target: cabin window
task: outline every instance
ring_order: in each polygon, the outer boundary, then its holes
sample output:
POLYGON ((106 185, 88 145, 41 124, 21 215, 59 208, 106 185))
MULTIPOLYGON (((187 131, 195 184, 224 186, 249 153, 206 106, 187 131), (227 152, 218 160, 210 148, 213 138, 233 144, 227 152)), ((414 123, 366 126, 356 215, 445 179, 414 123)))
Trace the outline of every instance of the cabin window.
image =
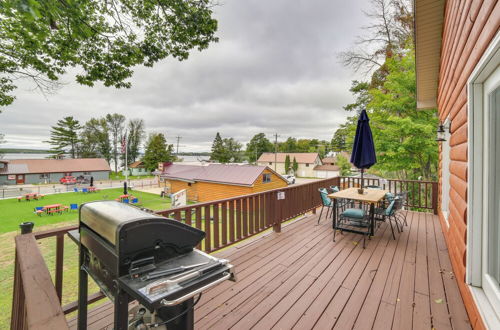
POLYGON ((47 173, 43 173, 45 174, 40 174, 39 178, 42 179, 48 179, 49 178, 49 174, 47 173))
POLYGON ((91 175, 91 172, 83 172, 84 175, 91 175))
POLYGON ((266 183, 271 182, 271 174, 263 174, 263 183, 266 183))
POLYGON ((192 183, 188 183, 188 186, 192 186, 192 183))
POLYGON ((71 176, 71 172, 64 172, 64 176, 71 176))
POLYGON ((305 163, 307 164, 304 166, 309 167, 309 163, 305 163))
POLYGON ((272 165, 272 162, 267 163, 270 165, 272 165))

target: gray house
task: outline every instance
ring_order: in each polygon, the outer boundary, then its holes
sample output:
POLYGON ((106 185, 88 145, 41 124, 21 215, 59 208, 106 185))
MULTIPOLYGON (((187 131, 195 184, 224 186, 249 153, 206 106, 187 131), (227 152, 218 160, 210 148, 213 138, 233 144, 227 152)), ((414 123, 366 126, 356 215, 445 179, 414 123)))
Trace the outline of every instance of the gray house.
POLYGON ((45 183, 58 183, 63 176, 72 176, 77 177, 81 175, 90 175, 94 177, 94 180, 104 180, 109 179, 109 175, 111 170, 109 164, 105 159, 95 158, 88 158, 84 159, 28 159, 6 160, 0 160, 0 185, 30 184, 45 183))

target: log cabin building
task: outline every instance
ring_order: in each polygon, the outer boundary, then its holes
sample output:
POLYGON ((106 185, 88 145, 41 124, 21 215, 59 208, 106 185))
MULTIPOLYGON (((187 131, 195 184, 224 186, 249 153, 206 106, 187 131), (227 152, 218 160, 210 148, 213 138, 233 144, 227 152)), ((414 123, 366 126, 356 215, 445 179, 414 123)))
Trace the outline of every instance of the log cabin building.
POLYGON ((462 1, 423 0, 415 2, 417 101, 417 109, 437 109, 440 121, 440 133, 439 218, 444 233, 454 272, 473 328, 482 329, 500 329, 500 130, 500 2, 493 0, 462 1))
POLYGON ((203 202, 229 198, 244 195, 285 187, 288 185, 287 181, 281 176, 268 167, 264 166, 241 165, 211 164, 205 166, 191 165, 183 165, 167 163, 160 166, 161 173, 160 176, 165 182, 171 193, 175 193, 186 188, 189 200, 203 202))

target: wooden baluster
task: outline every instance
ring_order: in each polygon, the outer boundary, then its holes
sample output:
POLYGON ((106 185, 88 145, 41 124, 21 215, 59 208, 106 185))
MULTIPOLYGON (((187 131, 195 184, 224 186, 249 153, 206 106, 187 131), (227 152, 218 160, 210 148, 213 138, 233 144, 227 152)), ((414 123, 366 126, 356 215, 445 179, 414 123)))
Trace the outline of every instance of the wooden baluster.
POLYGON ((246 198, 242 199, 242 201, 243 205, 242 206, 242 212, 243 230, 243 237, 247 237, 248 235, 248 200, 249 199, 246 198))
POLYGON ((241 199, 237 199, 236 202, 236 236, 237 240, 240 240, 242 236, 242 201, 241 199))
MULTIPOLYGON (((202 211, 201 207, 197 207, 196 210, 196 228, 202 230, 202 211)), ((201 249, 201 243, 196 247, 199 249, 201 249)))
POLYGON ((187 208, 189 209, 186 209, 185 214, 185 223, 190 226, 192 225, 192 217, 191 208, 187 208))
POLYGON ((219 208, 218 203, 215 203, 213 206, 213 226, 214 238, 213 240, 214 244, 214 249, 218 249, 220 244, 219 243, 219 208))
POLYGON ((212 236, 211 213, 211 206, 213 205, 206 205, 204 208, 204 227, 206 235, 205 240, 205 246, 204 248, 205 252, 210 252, 212 249, 212 236))
POLYGON ((235 220, 236 220, 235 213, 234 200, 230 200, 232 201, 229 201, 229 238, 230 242, 234 242, 235 240, 235 229, 236 231, 235 220))
POLYGON ((56 253, 55 276, 55 286, 58 298, 60 302, 62 301, 63 277, 63 272, 64 250, 64 231, 56 236, 56 253))
POLYGON ((228 241, 228 228, 227 218, 228 214, 227 209, 227 202, 223 202, 221 205, 221 212, 222 232, 222 246, 226 246, 228 241))

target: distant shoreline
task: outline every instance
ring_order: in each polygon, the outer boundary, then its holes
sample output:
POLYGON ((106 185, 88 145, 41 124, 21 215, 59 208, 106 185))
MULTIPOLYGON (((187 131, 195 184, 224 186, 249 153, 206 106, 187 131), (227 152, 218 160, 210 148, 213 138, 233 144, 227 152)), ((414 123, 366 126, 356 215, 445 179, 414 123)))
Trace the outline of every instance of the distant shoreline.
POLYGON ((49 150, 31 149, 22 149, 4 148, 0 148, 0 153, 9 153, 28 154, 47 154, 51 152, 49 150))

